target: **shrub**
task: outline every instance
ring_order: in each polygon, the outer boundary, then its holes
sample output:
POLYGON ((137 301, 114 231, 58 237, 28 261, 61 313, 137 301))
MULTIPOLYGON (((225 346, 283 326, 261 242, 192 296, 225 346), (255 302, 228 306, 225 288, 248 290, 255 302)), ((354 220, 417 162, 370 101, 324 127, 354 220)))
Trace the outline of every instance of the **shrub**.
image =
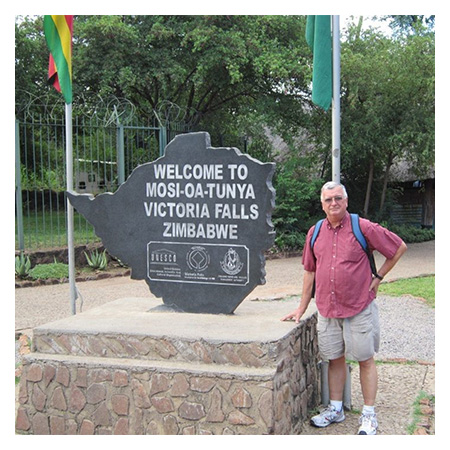
POLYGON ((69 274, 68 264, 58 263, 55 261, 54 263, 46 264, 40 264, 36 265, 33 269, 31 269, 29 274, 31 278, 35 280, 39 279, 43 279, 58 278, 56 279, 64 278, 68 278, 69 274))
MULTIPOLYGON (((435 239, 435 231, 428 229, 421 229, 413 226, 403 225, 390 225, 384 222, 380 224, 386 228, 395 233, 407 243, 416 243, 423 242, 435 239)), ((279 251, 297 251, 303 249, 306 238, 306 233, 295 231, 283 231, 277 233, 275 240, 275 245, 279 251)), ((287 228, 285 224, 284 226, 285 230, 287 228)))
MULTIPOLYGON (((275 227, 277 234, 281 237, 288 235, 300 233, 306 233, 311 226, 323 215, 321 208, 319 195, 323 180, 318 179, 314 180, 310 180, 300 173, 295 160, 293 160, 278 169, 274 181, 274 186, 276 189, 276 206, 272 216, 272 221, 275 227)), ((298 238, 293 238, 294 242, 298 238)))
POLYGON ((301 250, 303 247, 305 242, 306 236, 304 233, 298 232, 292 232, 290 233, 283 233, 276 237, 275 241, 275 245, 282 251, 292 251, 301 250))
POLYGON ((423 229, 416 227, 408 225, 389 225, 385 226, 390 230, 395 233, 405 241, 405 243, 416 243, 423 242, 435 239, 435 231, 431 229, 423 229))

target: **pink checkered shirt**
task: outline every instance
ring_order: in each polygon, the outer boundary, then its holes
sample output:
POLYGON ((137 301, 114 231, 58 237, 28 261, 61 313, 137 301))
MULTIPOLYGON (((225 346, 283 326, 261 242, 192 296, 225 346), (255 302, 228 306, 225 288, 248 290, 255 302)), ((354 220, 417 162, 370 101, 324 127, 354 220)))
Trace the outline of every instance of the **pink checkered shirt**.
MULTIPOLYGON (((314 246, 314 256, 311 249, 310 242, 314 227, 309 230, 303 253, 302 262, 306 271, 315 272, 316 282, 316 304, 321 315, 330 318, 344 318, 356 315, 369 305, 376 296, 374 291, 369 289, 372 279, 372 274, 368 258, 352 231, 350 216, 347 212, 341 223, 336 229, 332 228, 328 220, 324 220, 314 246)), ((376 250, 389 259, 393 257, 403 241, 395 234, 377 224, 361 218, 360 223, 361 229, 368 243, 371 250, 376 250)))

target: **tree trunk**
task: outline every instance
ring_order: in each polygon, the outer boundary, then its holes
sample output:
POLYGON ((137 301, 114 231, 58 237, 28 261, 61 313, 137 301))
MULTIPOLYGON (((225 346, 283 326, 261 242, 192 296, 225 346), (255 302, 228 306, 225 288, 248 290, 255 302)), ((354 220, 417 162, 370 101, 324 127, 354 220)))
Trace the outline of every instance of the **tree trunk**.
POLYGON ((422 207, 422 228, 432 229, 434 223, 435 209, 435 179, 427 179, 424 183, 424 189, 422 207))
POLYGON ((383 186, 380 203, 379 212, 380 216, 381 216, 385 201, 386 197, 388 180, 389 180, 389 174, 393 161, 393 157, 392 153, 389 153, 388 160, 385 171, 384 176, 383 186))
POLYGON ((367 184, 367 186, 365 200, 363 213, 364 217, 368 218, 368 213, 370 201, 371 190, 373 182, 374 174, 374 161, 372 157, 370 160, 368 179, 367 184))

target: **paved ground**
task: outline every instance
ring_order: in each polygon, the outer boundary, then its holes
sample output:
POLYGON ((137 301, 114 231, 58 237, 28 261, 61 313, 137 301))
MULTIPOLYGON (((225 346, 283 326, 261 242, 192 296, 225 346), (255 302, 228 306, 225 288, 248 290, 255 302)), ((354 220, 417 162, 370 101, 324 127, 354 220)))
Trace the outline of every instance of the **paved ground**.
MULTIPOLYGON (((402 364, 383 363, 379 365, 379 391, 377 403, 380 426, 379 434, 392 435, 407 435, 406 427, 411 421, 411 407, 418 394, 422 390, 429 394, 435 394, 435 370, 434 359, 420 363, 402 364)), ((31 335, 31 328, 72 315, 69 301, 68 284, 15 289, 15 331, 31 335)), ((302 282, 302 272, 301 257, 271 260, 266 262, 267 284, 256 288, 247 299, 262 298, 266 299, 300 295, 302 282)), ((122 297, 146 297, 152 296, 145 282, 131 280, 128 276, 109 279, 76 283, 82 297, 82 307, 84 311, 122 297)), ((435 273, 435 241, 410 245, 406 254, 390 274, 386 277, 386 281, 435 273)), ((321 430, 310 427, 306 424, 304 434, 354 434, 358 427, 358 414, 351 412, 343 423, 321 430)), ((358 376, 358 367, 352 369, 352 403, 355 410, 362 407, 358 376)), ((81 298, 77 302, 77 311, 80 312, 81 298)))

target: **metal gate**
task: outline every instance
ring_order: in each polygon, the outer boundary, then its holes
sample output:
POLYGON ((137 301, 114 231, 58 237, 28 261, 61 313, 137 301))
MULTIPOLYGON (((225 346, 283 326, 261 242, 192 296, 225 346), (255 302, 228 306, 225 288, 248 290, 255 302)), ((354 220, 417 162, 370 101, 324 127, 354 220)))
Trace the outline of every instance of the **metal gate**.
MULTIPOLYGON (((67 217, 65 196, 66 184, 65 124, 63 116, 57 118, 25 115, 16 119, 15 141, 16 201, 16 250, 43 250, 67 245, 66 222, 67 217)), ((138 165, 154 160, 162 155, 167 141, 167 129, 163 127, 136 122, 121 124, 118 119, 113 123, 107 123, 95 116, 91 118, 81 117, 73 117, 73 146, 74 190, 80 193, 98 194, 104 192, 114 192, 138 165)), ((87 244, 97 240, 92 228, 83 217, 75 212, 74 221, 74 244, 87 244)))

